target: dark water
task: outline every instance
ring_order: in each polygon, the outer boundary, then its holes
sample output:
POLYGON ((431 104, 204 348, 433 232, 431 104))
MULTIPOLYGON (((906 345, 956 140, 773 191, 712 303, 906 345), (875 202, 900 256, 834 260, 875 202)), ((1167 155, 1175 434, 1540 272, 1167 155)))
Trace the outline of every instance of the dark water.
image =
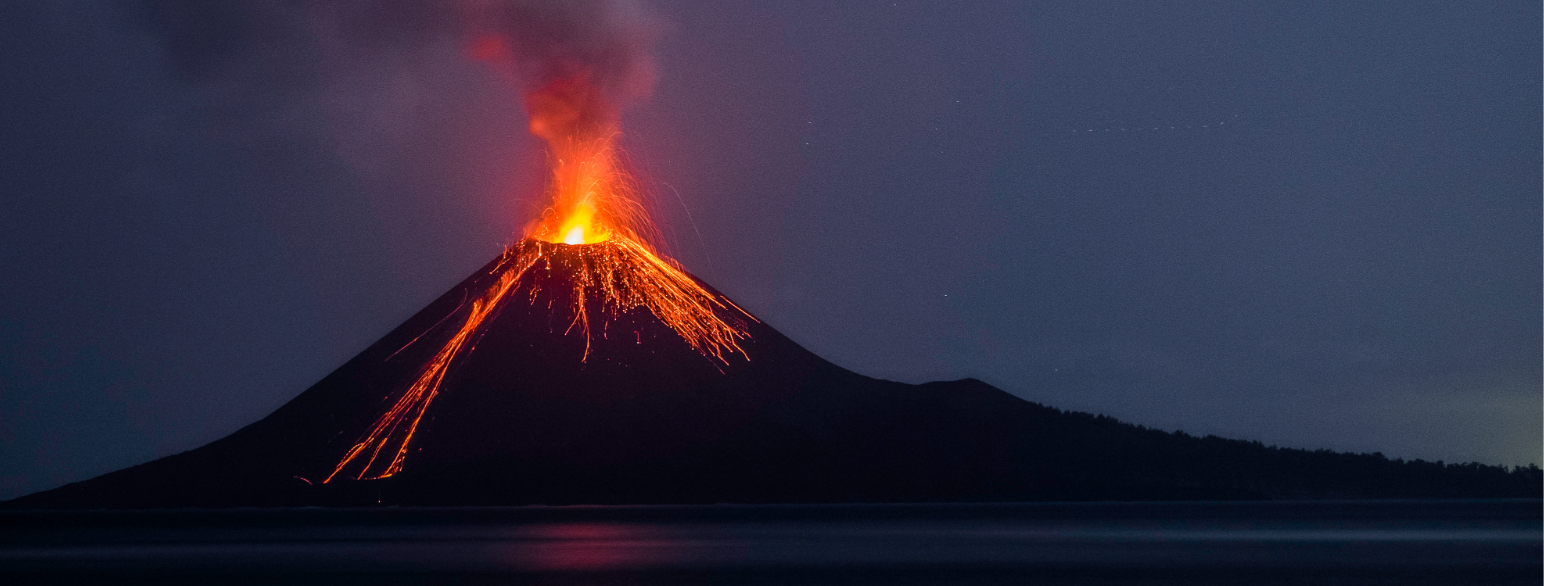
POLYGON ((1075 503, 948 505, 726 506, 332 510, 321 509, 140 512, 0 512, 0 583, 159 583, 392 584, 438 583, 643 584, 1526 584, 1541 584, 1541 503, 1533 501, 1282 502, 1264 503, 1075 503))

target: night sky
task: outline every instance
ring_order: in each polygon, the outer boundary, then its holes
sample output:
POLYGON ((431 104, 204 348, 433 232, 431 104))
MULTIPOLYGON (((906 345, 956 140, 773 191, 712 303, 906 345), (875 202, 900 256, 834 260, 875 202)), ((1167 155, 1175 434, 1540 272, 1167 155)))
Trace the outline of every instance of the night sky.
MULTIPOLYGON (((624 115, 624 144, 672 255, 757 316, 832 362, 871 376, 909 382, 976 377, 1029 400, 1170 430, 1409 458, 1516 465, 1541 462, 1541 168, 1541 6, 1536 2, 837 2, 657 1, 656 88, 624 115)), ((199 446, 269 414, 495 256, 539 210, 545 161, 514 88, 469 58, 461 41, 424 32, 436 15, 425 3, 385 2, 318 26, 283 1, 106 3, 78 1, 0 3, 0 498, 15 497, 199 446)))

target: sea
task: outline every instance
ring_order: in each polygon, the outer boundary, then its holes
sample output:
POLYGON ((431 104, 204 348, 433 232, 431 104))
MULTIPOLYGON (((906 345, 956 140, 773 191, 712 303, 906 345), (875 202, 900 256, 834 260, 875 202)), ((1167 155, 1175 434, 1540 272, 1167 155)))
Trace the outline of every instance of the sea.
POLYGON ((1540 500, 1428 501, 902 504, 499 507, 495 508, 263 509, 138 511, 0 511, 0 584, 593 584, 616 585, 667 584, 1523 584, 1544 584, 1544 547, 1540 500))

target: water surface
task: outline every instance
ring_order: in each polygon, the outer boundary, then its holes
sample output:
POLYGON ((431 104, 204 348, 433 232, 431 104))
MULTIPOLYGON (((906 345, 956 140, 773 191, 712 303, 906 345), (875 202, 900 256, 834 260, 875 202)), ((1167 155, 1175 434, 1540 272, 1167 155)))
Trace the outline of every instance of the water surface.
POLYGON ((1270 502, 1258 503, 1060 503, 922 505, 833 505, 327 509, 0 513, 0 582, 70 582, 356 584, 471 583, 612 584, 1372 584, 1539 584, 1544 566, 1540 500, 1519 501, 1270 502))

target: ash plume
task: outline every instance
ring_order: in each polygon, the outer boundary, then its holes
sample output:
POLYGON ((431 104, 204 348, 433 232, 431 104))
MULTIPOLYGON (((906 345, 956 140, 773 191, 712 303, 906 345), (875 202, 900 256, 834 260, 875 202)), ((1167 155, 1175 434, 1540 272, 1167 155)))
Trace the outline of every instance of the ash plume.
POLYGON ((533 118, 532 132, 549 140, 559 136, 589 136, 613 127, 622 107, 632 100, 648 95, 654 82, 654 68, 649 49, 658 27, 657 22, 639 3, 622 0, 579 2, 554 2, 467 0, 457 3, 467 22, 466 31, 476 36, 471 47, 473 57, 511 63, 527 85, 528 96, 527 107, 533 118))
POLYGON ((216 3, 200 0, 142 0, 134 15, 156 38, 173 68, 194 83, 239 86, 221 96, 248 104, 253 100, 272 102, 331 90, 342 79, 359 79, 359 73, 423 68, 425 60, 436 61, 431 67, 466 67, 469 63, 490 64, 517 80, 528 111, 547 125, 533 124, 532 131, 545 138, 558 134, 585 136, 613 126, 626 104, 649 94, 655 79, 650 47, 660 28, 659 18, 635 0, 387 0, 315 3, 292 0, 236 0, 216 3))
MULTIPOLYGON (((115 9, 155 48, 184 108, 167 112, 166 125, 177 125, 181 136, 208 143, 233 160, 233 186, 218 193, 251 194, 289 234, 309 234, 332 250, 352 249, 412 263, 425 282, 454 276, 445 264, 499 241, 530 234, 535 219, 547 215, 552 199, 544 190, 551 179, 550 159, 572 145, 554 145, 553 135, 566 133, 571 142, 602 143, 628 104, 648 95, 654 80, 651 43, 663 26, 657 17, 636 0, 360 0, 329 2, 290 0, 141 0, 115 9), (380 233, 395 234, 382 248, 380 233)), ((318 271, 319 278, 334 279, 336 267, 318 271)))
POLYGON ((599 89, 599 109, 582 113, 585 117, 609 117, 631 100, 646 96, 653 85, 653 60, 648 51, 659 30, 659 17, 634 0, 378 0, 374 2, 309 3, 296 0, 231 0, 225 3, 196 0, 143 0, 136 16, 160 38, 167 58, 190 76, 209 79, 255 68, 272 75, 303 79, 317 43, 343 42, 379 57, 448 38, 464 44, 471 58, 509 62, 533 90, 560 80, 583 77, 599 89))

